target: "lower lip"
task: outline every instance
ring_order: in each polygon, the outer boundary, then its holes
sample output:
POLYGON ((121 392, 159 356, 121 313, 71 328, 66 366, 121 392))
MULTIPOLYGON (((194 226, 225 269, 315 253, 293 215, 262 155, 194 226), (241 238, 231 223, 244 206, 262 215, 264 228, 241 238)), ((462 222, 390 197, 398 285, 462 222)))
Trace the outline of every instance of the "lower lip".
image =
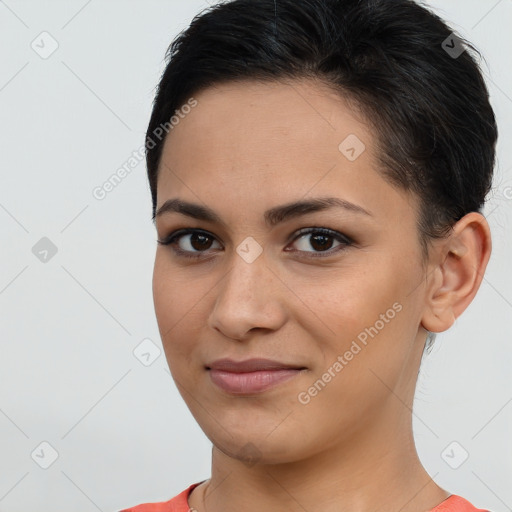
POLYGON ((298 375, 302 371, 297 369, 264 370, 251 372, 237 373, 213 369, 209 369, 211 380, 220 388, 228 393, 239 394, 260 393, 288 380, 298 375))

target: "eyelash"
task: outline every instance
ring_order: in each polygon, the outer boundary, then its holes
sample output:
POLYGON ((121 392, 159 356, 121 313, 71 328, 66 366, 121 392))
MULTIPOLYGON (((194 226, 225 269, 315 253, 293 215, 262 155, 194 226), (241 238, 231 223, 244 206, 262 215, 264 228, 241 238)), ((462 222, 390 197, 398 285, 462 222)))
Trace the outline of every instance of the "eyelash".
MULTIPOLYGON (((311 254, 307 257, 324 257, 331 256, 335 253, 345 250, 349 246, 353 245, 354 241, 345 235, 336 231, 326 228, 303 228, 297 232, 297 236, 292 239, 291 243, 308 234, 320 234, 329 236, 334 238, 343 244, 327 251, 318 251, 311 254)), ((207 232, 199 229, 185 229, 174 232, 163 240, 157 240, 157 244, 164 246, 172 246, 172 250, 180 257, 195 259, 202 258, 205 251, 198 251, 195 253, 177 248, 175 246, 181 237, 191 234, 202 234, 210 238, 215 238, 207 232)), ((311 251, 296 251, 309 253, 311 251)))

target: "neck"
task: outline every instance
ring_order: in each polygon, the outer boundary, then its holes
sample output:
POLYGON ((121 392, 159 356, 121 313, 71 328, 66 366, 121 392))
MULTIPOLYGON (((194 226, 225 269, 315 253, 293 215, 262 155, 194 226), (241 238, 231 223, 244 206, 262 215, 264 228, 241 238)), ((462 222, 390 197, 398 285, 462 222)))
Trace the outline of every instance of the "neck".
POLYGON ((395 397, 395 404, 387 408, 387 418, 380 418, 336 446, 332 446, 304 460, 279 464, 267 464, 259 462, 252 467, 227 455, 214 446, 212 454, 212 478, 202 486, 204 491, 188 502, 199 512, 260 512, 264 510, 288 510, 292 511, 319 510, 326 512, 368 512, 378 510, 382 512, 427 512, 447 498, 450 494, 435 484, 423 467, 418 457, 414 443, 410 411, 395 397))

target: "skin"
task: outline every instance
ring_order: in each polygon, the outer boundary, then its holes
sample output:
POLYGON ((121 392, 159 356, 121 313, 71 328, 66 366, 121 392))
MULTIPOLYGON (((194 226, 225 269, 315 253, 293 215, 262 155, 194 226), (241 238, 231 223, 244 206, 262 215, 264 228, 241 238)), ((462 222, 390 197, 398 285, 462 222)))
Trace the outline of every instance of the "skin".
POLYGON ((224 223, 197 220, 171 211, 155 218, 159 241, 181 228, 201 229, 211 236, 202 246, 185 234, 175 245, 186 251, 205 254, 196 260, 178 256, 170 245, 157 246, 153 283, 155 311, 168 364, 179 391, 203 431, 213 443, 212 476, 191 493, 188 504, 200 512, 280 510, 338 512, 418 512, 430 510, 451 494, 434 483, 420 462, 414 444, 411 409, 427 329, 435 333, 447 330, 471 302, 481 282, 491 251, 490 229, 483 216, 473 211, 460 220, 449 237, 434 242, 427 262, 423 266, 418 231, 418 198, 385 182, 377 167, 375 133, 340 95, 313 79, 269 83, 245 82, 221 84, 194 96, 199 104, 167 135, 162 156, 157 191, 157 210, 168 199, 177 198, 210 207, 224 223), (204 365, 225 356, 236 360, 264 357, 306 367, 296 377, 263 393, 233 396, 214 386, 204 365), (270 228, 262 215, 269 208, 299 200, 335 196, 367 209, 372 216, 337 208, 309 213, 270 228), (305 405, 298 400, 298 394, 308 390, 365 330, 397 303, 402 307, 326 385, 305 405), (329 228, 354 240, 349 246, 328 235, 326 250, 315 243, 314 234, 296 235, 300 228, 329 228), (355 161, 349 161, 337 147, 350 134, 355 134, 367 148, 355 161), (264 251, 250 264, 235 251, 247 237, 253 237, 264 251))

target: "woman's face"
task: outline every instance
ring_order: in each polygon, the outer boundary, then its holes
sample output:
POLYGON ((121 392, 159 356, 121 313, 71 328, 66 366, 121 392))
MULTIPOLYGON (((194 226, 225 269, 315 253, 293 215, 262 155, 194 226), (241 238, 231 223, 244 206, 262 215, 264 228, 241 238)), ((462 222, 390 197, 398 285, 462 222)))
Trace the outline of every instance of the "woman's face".
POLYGON ((171 244, 157 246, 153 284, 156 315, 169 367, 181 394, 203 431, 220 451, 234 458, 273 463, 296 461, 324 451, 355 446, 354 441, 375 434, 383 445, 397 436, 397 429, 409 424, 411 404, 426 332, 421 326, 426 293, 416 221, 417 199, 391 186, 376 170, 376 137, 335 93, 316 82, 304 80, 288 83, 231 83, 206 90, 194 97, 198 104, 175 126, 166 139, 159 171, 157 211, 170 199, 198 205, 188 215, 170 207, 155 218, 159 241, 180 230, 182 235, 171 244), (210 367, 224 357, 238 362, 259 357, 275 361, 284 369, 232 374, 210 367), (288 205, 330 198, 321 208, 288 205), (216 219, 195 218, 204 208, 216 219))

